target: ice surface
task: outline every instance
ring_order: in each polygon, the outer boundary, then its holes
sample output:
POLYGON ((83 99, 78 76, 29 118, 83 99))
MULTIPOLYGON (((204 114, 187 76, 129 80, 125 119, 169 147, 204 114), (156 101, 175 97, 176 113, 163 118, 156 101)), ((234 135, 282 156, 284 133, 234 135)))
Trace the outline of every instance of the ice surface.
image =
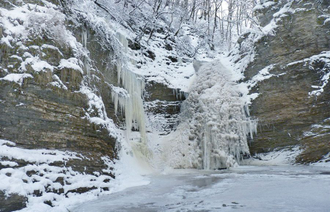
POLYGON ((96 211, 101 212, 110 211, 142 212, 151 211, 149 212, 203 211, 227 211, 250 212, 276 212, 280 211, 301 212, 308 212, 312 211, 327 212, 330 206, 329 198, 330 192, 328 188, 330 187, 329 169, 325 168, 300 166, 266 166, 262 167, 250 166, 240 166, 240 167, 222 171, 204 171, 182 170, 173 171, 172 174, 151 176, 151 183, 146 186, 137 187, 125 190, 121 192, 102 197, 94 201, 87 202, 71 210, 77 212, 87 212, 96 211))

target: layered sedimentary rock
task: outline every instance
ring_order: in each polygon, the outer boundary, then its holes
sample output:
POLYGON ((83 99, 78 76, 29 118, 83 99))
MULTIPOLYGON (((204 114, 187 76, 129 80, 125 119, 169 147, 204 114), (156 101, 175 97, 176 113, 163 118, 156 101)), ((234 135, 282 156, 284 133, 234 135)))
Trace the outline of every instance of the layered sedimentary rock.
POLYGON ((239 40, 239 45, 241 58, 235 62, 250 61, 244 68, 245 82, 251 83, 250 93, 257 93, 258 97, 252 101, 251 110, 251 115, 259 119, 258 133, 251 143, 251 153, 257 153, 270 151, 274 149, 299 145, 304 151, 297 158, 297 162, 315 162, 323 158, 323 156, 330 152, 329 120, 330 114, 330 85, 328 84, 330 68, 330 56, 329 52, 330 44, 329 21, 330 13, 327 1, 268 1, 255 9, 261 25, 257 33, 249 33, 242 36, 239 40))
MULTIPOLYGON (((71 186, 70 177, 81 175, 90 176, 91 178, 100 176, 104 177, 105 183, 102 187, 106 190, 107 184, 114 176, 109 166, 113 160, 117 158, 116 139, 110 128, 105 124, 109 119, 120 120, 121 116, 115 116, 111 96, 111 85, 116 83, 116 69, 112 62, 113 52, 110 45, 103 46, 101 35, 96 33, 85 20, 67 12, 59 5, 46 4, 41 1, 17 2, 10 4, 6 1, 0 3, 0 41, 0 140, 15 142, 8 145, 2 142, 0 148, 4 149, 14 145, 15 151, 26 152, 40 151, 40 158, 43 154, 57 155, 61 152, 68 152, 79 155, 66 160, 56 159, 52 161, 39 159, 35 168, 49 166, 43 172, 25 173, 27 180, 22 184, 41 181, 51 173, 55 176, 63 176, 53 182, 26 195, 37 196, 48 192, 64 195, 71 192, 81 193, 101 188, 97 185, 87 188, 82 185, 71 186), (61 188, 55 191, 50 188, 59 183, 61 188), (73 171, 74 175, 66 174, 69 170, 73 171)), ((14 173, 9 170, 21 171, 29 168, 39 156, 35 154, 36 159, 15 157, 2 152, 0 167, 1 173, 10 177, 14 173)), ((6 195, 0 195, 0 202, 5 200, 6 204, 0 204, 0 211, 8 211, 24 207, 27 199, 7 191, 6 195)), ((48 204, 53 204, 51 199, 48 204)))

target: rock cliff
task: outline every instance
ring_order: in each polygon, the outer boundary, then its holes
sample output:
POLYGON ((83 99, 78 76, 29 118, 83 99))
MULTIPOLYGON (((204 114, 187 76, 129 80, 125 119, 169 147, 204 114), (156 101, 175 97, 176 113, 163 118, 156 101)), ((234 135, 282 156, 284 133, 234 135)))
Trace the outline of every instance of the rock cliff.
POLYGON ((259 30, 242 35, 238 41, 239 54, 233 57, 244 72, 245 78, 244 82, 250 85, 250 94, 257 94, 251 105, 251 115, 258 118, 258 133, 250 144, 251 153, 257 153, 271 151, 275 149, 291 147, 297 145, 303 149, 302 153, 296 158, 297 162, 307 163, 319 161, 330 151, 329 122, 330 112, 329 108, 330 88, 328 83, 330 62, 329 3, 325 1, 266 1, 254 10, 261 25, 259 30))
MULTIPOLYGON (((35 0, 23 3, 22 1, 0 1, 0 47, 0 137, 2 150, 0 168, 2 177, 12 177, 14 173, 22 171, 21 182, 17 182, 18 186, 27 186, 32 183, 41 185, 24 195, 41 196, 45 193, 52 193, 64 196, 73 193, 81 193, 96 189, 109 190, 107 183, 114 177, 110 163, 117 157, 115 134, 104 124, 99 124, 100 121, 105 121, 110 118, 117 120, 121 118, 114 115, 113 105, 111 101, 111 86, 116 80, 116 71, 111 62, 113 58, 113 51, 110 46, 102 46, 101 37, 82 19, 71 14, 57 1, 52 4, 48 2, 35 0), (102 176, 104 184, 88 187, 72 183, 74 176, 89 176, 89 181, 94 181, 98 177, 102 176), (22 156, 9 155, 4 152, 9 147, 14 148, 7 151, 21 151, 22 156), (42 159, 44 155, 56 155, 60 158, 52 160, 42 159), (61 159, 61 153, 77 155, 66 160, 61 159), (29 167, 37 161, 33 172, 29 167), (33 154, 35 158, 30 158, 28 154, 33 154), (63 174, 71 171, 73 174, 63 174), (45 185, 44 180, 50 180, 45 185)), ((0 196, 0 211, 12 211, 26 206, 27 199, 7 190, 7 194, 0 196)), ((44 202, 51 206, 54 199, 50 198, 44 202)))

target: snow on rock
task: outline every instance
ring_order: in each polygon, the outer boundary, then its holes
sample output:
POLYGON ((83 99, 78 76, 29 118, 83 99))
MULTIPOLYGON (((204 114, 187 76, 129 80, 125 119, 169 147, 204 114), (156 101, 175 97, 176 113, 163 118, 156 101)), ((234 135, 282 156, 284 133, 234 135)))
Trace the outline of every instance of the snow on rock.
MULTIPOLYGON (((172 44, 175 51, 166 49, 162 46, 169 45, 164 40, 165 35, 160 34, 156 34, 155 38, 151 40, 146 39, 141 41, 142 44, 148 47, 148 51, 155 53, 155 57, 153 60, 149 58, 144 58, 145 64, 138 68, 136 72, 145 77, 147 81, 152 81, 167 85, 169 88, 178 89, 183 92, 189 92, 190 87, 195 77, 195 71, 193 65, 193 56, 198 56, 195 51, 199 48, 198 45, 196 47, 192 45, 192 39, 196 42, 199 39, 191 34, 189 26, 184 25, 182 28, 182 33, 190 35, 184 35, 182 38, 178 39, 177 44, 172 44), (188 51, 189 52, 195 52, 193 53, 183 53, 188 51)), ((137 61, 141 60, 141 56, 140 58, 136 58, 137 61)), ((200 57, 205 60, 206 58, 200 57)))
POLYGON ((303 64, 304 66, 308 66, 311 71, 316 71, 321 73, 320 76, 321 77, 319 80, 321 84, 322 85, 312 85, 311 87, 316 90, 314 90, 308 93, 310 97, 317 96, 321 95, 324 91, 325 86, 329 83, 330 75, 329 69, 330 65, 330 51, 327 51, 323 52, 319 53, 321 54, 314 55, 308 58, 307 58, 297 61, 292 62, 286 65, 289 67, 298 64, 303 64), (318 64, 322 64, 322 68, 315 70, 316 69, 312 67, 317 65, 318 64))
MULTIPOLYGON (((81 203, 85 200, 93 199, 98 195, 111 190, 111 184, 107 183, 112 179, 109 175, 97 174, 92 175, 75 171, 69 166, 65 165, 73 160, 86 160, 87 158, 77 153, 66 151, 40 149, 36 150, 30 149, 23 149, 15 146, 13 142, 0 139, 0 154, 1 164, 3 167, 0 171, 0 180, 1 178, 0 190, 4 191, 6 195, 16 194, 28 197, 27 207, 21 211, 66 211, 69 206, 74 204, 81 203), (92 190, 84 194, 76 193, 77 189, 82 189, 84 188, 92 190), (44 203, 51 202, 51 206, 44 203), (13 162, 13 160, 18 162, 13 162)), ((113 162, 106 157, 102 160, 107 164, 109 168, 104 169, 104 172, 112 173, 109 167, 113 167, 113 162)))
POLYGON ((38 36, 44 32, 48 32, 54 37, 51 37, 61 42, 65 42, 69 44, 71 42, 72 36, 64 27, 65 15, 58 10, 55 5, 49 3, 47 6, 43 6, 32 4, 25 4, 20 7, 15 7, 11 10, 7 10, 4 8, 0 8, 0 12, 2 16, 0 23, 4 28, 4 31, 7 36, 1 41, 4 42, 10 47, 12 42, 17 42, 18 39, 26 40, 30 39, 29 35, 33 34, 34 36, 38 36))
MULTIPOLYGON (((35 4, 24 4, 21 6, 14 7, 8 10, 4 8, 0 8, 0 25, 3 29, 4 34, 0 42, 6 44, 10 49, 18 48, 23 56, 23 60, 20 56, 21 64, 19 68, 20 73, 28 71, 28 64, 35 72, 39 72, 49 70, 53 71, 55 67, 49 64, 48 62, 41 58, 45 55, 44 50, 51 49, 57 52, 61 57, 63 55, 59 48, 49 44, 44 43, 39 46, 38 39, 45 37, 47 37, 47 40, 55 40, 59 45, 71 48, 74 54, 77 58, 81 58, 83 56, 87 56, 87 52, 83 48, 83 47, 76 39, 71 32, 67 29, 65 24, 66 18, 65 14, 62 13, 57 6, 48 2, 44 1, 44 5, 42 6, 35 4)), ((77 66, 79 61, 73 61, 77 59, 70 58, 61 62, 61 67, 68 66, 82 72, 81 68, 77 66)))
POLYGON ((49 83, 51 85, 55 87, 62 88, 60 89, 68 90, 67 86, 63 84, 63 83, 57 75, 53 75, 52 77, 54 81, 49 83))
POLYGON ((35 61, 31 66, 35 72, 39 72, 47 70, 49 70, 53 71, 53 66, 52 66, 45 61, 35 61))
POLYGON ((330 51, 326 51, 328 52, 322 52, 321 54, 312 56, 313 57, 309 58, 309 62, 312 64, 321 63, 325 64, 321 70, 315 70, 324 73, 321 75, 323 75, 321 79, 320 80, 322 84, 323 85, 313 86, 311 87, 317 89, 309 93, 310 96, 318 96, 324 92, 324 88, 328 85, 330 77, 330 71, 329 73, 330 63, 330 51))
POLYGON ((293 146, 293 147, 276 150, 266 153, 259 153, 254 155, 253 158, 244 161, 243 163, 247 165, 291 165, 295 163, 295 160, 298 155, 303 151, 299 146, 293 146))
POLYGON ((330 169, 330 151, 328 154, 324 156, 321 160, 316 163, 310 164, 314 166, 325 167, 329 167, 330 169))
POLYGON ((34 77, 30 74, 26 74, 10 73, 12 74, 7 74, 5 77, 1 78, 0 79, 1 80, 14 82, 20 85, 21 86, 22 86, 24 79, 28 78, 32 78, 34 77))
POLYGON ((86 114, 85 114, 87 119, 91 122, 99 125, 103 125, 109 132, 109 134, 115 138, 117 138, 121 136, 121 132, 114 123, 112 119, 109 118, 106 112, 104 103, 102 99, 102 98, 95 94, 95 92, 90 88, 86 86, 82 86, 79 92, 80 92, 86 95, 89 101, 88 100, 89 107, 86 114), (92 116, 89 114, 97 114, 97 116, 92 116))
POLYGON ((67 59, 62 59, 61 58, 60 63, 58 67, 60 69, 67 68, 79 71, 80 72, 83 74, 83 71, 79 65, 79 60, 76 58, 71 58, 67 59))

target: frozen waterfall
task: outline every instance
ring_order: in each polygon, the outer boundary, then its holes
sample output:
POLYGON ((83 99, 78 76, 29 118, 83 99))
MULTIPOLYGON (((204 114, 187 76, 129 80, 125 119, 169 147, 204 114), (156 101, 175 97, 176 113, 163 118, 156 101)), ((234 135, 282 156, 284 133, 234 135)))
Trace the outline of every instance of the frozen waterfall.
POLYGON ((119 43, 124 54, 122 60, 117 60, 117 67, 118 85, 122 85, 122 88, 113 86, 112 89, 112 100, 115 106, 115 113, 119 112, 123 112, 125 116, 126 134, 126 138, 136 157, 139 157, 139 159, 149 157, 151 153, 147 146, 147 139, 144 108, 143 103, 143 94, 145 87, 144 78, 133 72, 129 69, 127 63, 132 62, 129 58, 128 44, 127 40, 125 36, 117 32, 116 36, 119 43), (132 129, 140 131, 140 140, 137 142, 132 142, 132 129))
POLYGON ((249 150, 247 142, 248 136, 252 136, 256 131, 257 122, 251 119, 246 104, 239 91, 237 84, 233 82, 231 72, 224 67, 218 60, 216 62, 205 64, 198 71, 196 79, 186 100, 183 104, 181 110, 181 122, 176 131, 167 137, 163 143, 165 156, 161 156, 166 162, 168 166, 175 168, 188 168, 217 169, 226 168, 234 165, 241 160, 244 155, 249 155, 249 150))
MULTIPOLYGON (((248 136, 252 137, 256 130, 257 123, 249 117, 249 112, 246 103, 242 97, 239 88, 232 78, 232 73, 228 70, 218 61, 201 65, 198 70, 196 80, 192 86, 188 97, 182 105, 180 117, 180 123, 177 130, 164 137, 160 137, 152 141, 148 141, 146 130, 146 121, 142 99, 145 86, 143 78, 128 69, 126 62, 130 62, 129 58, 125 61, 117 60, 117 66, 118 82, 123 88, 113 86, 112 93, 112 98, 115 105, 115 111, 124 111, 127 133, 126 137, 129 142, 135 156, 138 160, 142 158, 147 162, 157 169, 164 169, 168 167, 177 168, 185 168, 218 169, 230 167, 238 163, 244 155, 249 155, 249 149, 247 143, 248 136), (132 142, 131 133, 132 129, 139 130, 140 134, 140 142, 132 142)), ((126 38, 117 32, 118 39, 126 56, 129 56, 128 51, 126 38)))

